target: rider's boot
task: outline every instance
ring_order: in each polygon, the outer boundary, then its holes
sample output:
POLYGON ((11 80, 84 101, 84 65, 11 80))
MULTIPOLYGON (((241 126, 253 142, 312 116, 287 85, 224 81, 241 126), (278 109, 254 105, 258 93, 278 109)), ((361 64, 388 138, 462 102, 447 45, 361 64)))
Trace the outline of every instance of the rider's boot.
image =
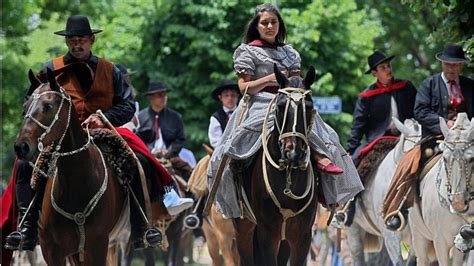
POLYGON ((181 198, 174 188, 170 188, 164 195, 163 202, 169 214, 173 216, 177 215, 183 211, 193 206, 194 200, 191 198, 181 198))
MULTIPOLYGON (((131 187, 138 201, 139 207, 137 204, 132 198, 130 202, 130 208, 131 236, 132 245, 134 249, 140 249, 150 247, 155 247, 161 244, 162 235, 158 228, 151 226, 151 220, 148 225, 143 215, 145 214, 145 203, 141 180, 140 176, 136 176, 131 181, 131 187)), ((139 153, 135 153, 139 160, 145 174, 147 186, 148 191, 150 191, 150 197, 153 198, 151 191, 152 182, 152 167, 147 158, 139 153)))
POLYGON ((319 170, 328 174, 335 175, 339 175, 343 173, 344 172, 343 169, 336 165, 330 160, 326 157, 324 157, 320 155, 313 156, 313 157, 316 163, 316 168, 319 170))
POLYGON ((5 248, 12 250, 32 250, 35 248, 37 241, 37 229, 40 205, 44 189, 40 185, 37 193, 39 194, 28 213, 26 212, 35 192, 31 188, 29 182, 31 175, 31 167, 28 166, 25 161, 18 162, 18 171, 16 187, 16 198, 19 211, 19 222, 24 221, 19 231, 14 231, 7 236, 5 242, 5 248))
POLYGON ((406 224, 407 217, 408 213, 408 211, 406 208, 402 207, 398 213, 395 213, 385 221, 386 228, 392 231, 399 231, 403 230, 406 224))
POLYGON ((134 249, 140 249, 150 247, 155 247, 161 244, 161 233, 158 229, 147 224, 140 209, 144 210, 143 206, 145 206, 143 199, 143 197, 134 190, 135 194, 139 200, 140 206, 139 206, 134 202, 130 202, 130 221, 132 228, 131 236, 132 244, 134 249))

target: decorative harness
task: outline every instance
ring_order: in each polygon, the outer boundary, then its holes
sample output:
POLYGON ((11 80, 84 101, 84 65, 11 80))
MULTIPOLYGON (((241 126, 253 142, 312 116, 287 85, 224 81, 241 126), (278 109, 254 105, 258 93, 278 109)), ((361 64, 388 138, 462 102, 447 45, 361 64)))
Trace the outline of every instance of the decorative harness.
POLYGON ((290 99, 286 102, 283 121, 282 125, 285 125, 287 119, 290 103, 295 106, 294 119, 291 132, 282 132, 282 129, 276 120, 276 116, 274 116, 275 124, 279 134, 279 142, 288 137, 296 137, 302 139, 307 148, 307 154, 304 164, 299 166, 290 166, 283 163, 277 164, 271 157, 268 147, 268 138, 271 136, 267 133, 268 129, 268 124, 269 114, 275 111, 275 105, 277 97, 273 98, 268 107, 264 120, 262 131, 262 144, 264 152, 262 159, 262 164, 263 176, 267 192, 276 206, 277 206, 282 216, 283 221, 281 229, 281 239, 285 241, 286 237, 285 231, 287 219, 295 216, 303 212, 309 205, 312 201, 314 194, 314 190, 315 184, 313 170, 310 161, 310 149, 308 141, 308 134, 311 129, 311 122, 309 126, 304 118, 304 126, 305 130, 304 134, 296 131, 297 116, 298 110, 298 103, 301 101, 303 105, 303 117, 306 117, 306 113, 305 96, 312 91, 299 88, 284 88, 277 91, 284 94, 290 99), (267 159, 275 169, 281 171, 286 170, 286 186, 282 193, 294 200, 300 200, 305 198, 311 190, 310 197, 303 207, 296 212, 290 209, 283 208, 273 191, 269 180, 266 165, 267 159), (299 197, 291 192, 291 173, 293 168, 297 168, 308 171, 306 188, 303 194, 299 197))
POLYGON ((474 141, 468 141, 460 140, 461 128, 456 129, 457 134, 457 138, 453 141, 445 141, 441 142, 443 147, 449 149, 452 153, 453 160, 449 163, 446 158, 443 157, 443 161, 439 165, 438 176, 437 174, 436 180, 439 199, 442 205, 449 208, 450 204, 448 203, 453 196, 464 194, 467 191, 469 195, 468 201, 474 200, 474 191, 471 191, 471 187, 470 180, 472 177, 472 167, 468 167, 470 163, 464 158, 463 153, 474 144, 474 141), (466 184, 466 190, 461 192, 452 192, 453 167, 454 161, 457 161, 460 166, 464 171, 464 176, 466 184), (444 165, 444 169, 446 173, 446 187, 447 195, 448 199, 445 199, 440 193, 441 178, 440 175, 442 169, 442 165, 444 165), (461 147, 458 145, 463 145, 461 147))
MULTIPOLYGON (((32 94, 33 100, 24 118, 25 120, 29 118, 39 126, 45 130, 38 139, 38 149, 40 153, 36 162, 36 164, 29 162, 35 172, 38 172, 46 178, 51 177, 53 178, 51 192, 51 204, 56 211, 65 217, 73 221, 77 224, 79 232, 79 242, 78 249, 80 262, 84 261, 85 230, 84 226, 86 219, 92 212, 107 189, 108 177, 108 172, 103 154, 99 148, 94 144, 88 128, 86 128, 87 136, 87 142, 81 147, 75 150, 67 152, 59 152, 63 140, 68 130, 71 117, 72 107, 71 97, 67 94, 61 85, 59 91, 46 91, 38 94, 34 93, 32 94), (57 170, 57 160, 61 157, 65 157, 79 153, 89 148, 91 142, 93 143, 101 157, 102 163, 104 170, 104 177, 102 185, 86 206, 83 211, 72 214, 59 207, 54 198, 54 186, 58 171, 57 170), (46 173, 37 167, 38 160, 43 153, 44 147, 43 141, 47 134, 48 134, 59 119, 59 115, 65 102, 68 104, 68 115, 65 129, 55 147, 52 153, 50 162, 48 164, 48 169, 46 173), (35 118, 32 113, 40 97, 49 94, 54 94, 61 97, 61 102, 52 122, 48 127, 35 118)), ((38 89, 46 85, 44 82, 38 89)))

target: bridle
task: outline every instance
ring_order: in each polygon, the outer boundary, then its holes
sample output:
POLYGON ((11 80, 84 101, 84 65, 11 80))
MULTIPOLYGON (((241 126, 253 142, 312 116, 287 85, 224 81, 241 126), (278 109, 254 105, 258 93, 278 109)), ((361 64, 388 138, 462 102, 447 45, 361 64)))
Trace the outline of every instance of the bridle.
POLYGON ((285 106, 284 116, 282 126, 280 126, 274 115, 274 123, 279 135, 279 144, 285 137, 296 137, 302 139, 306 145, 307 151, 304 165, 300 166, 290 166, 284 163, 277 164, 271 157, 268 146, 268 138, 271 136, 267 133, 268 127, 269 114, 275 112, 277 96, 273 98, 268 107, 264 120, 262 131, 262 144, 264 152, 264 156, 262 156, 262 168, 264 181, 267 192, 270 196, 275 205, 279 210, 282 216, 281 239, 286 240, 286 223, 287 219, 295 216, 303 212, 309 206, 313 199, 315 183, 313 171, 310 161, 310 149, 308 139, 308 135, 311 129, 312 123, 312 116, 309 125, 306 121, 306 110, 305 99, 306 95, 311 93, 311 91, 299 88, 290 88, 279 89, 278 92, 286 95, 288 99, 285 106), (295 212, 291 209, 283 208, 273 191, 268 176, 266 164, 267 160, 276 169, 280 171, 286 170, 286 185, 283 194, 294 200, 299 200, 303 199, 311 192, 310 196, 304 206, 295 212), (301 196, 294 195, 291 190, 291 173, 293 168, 299 168, 302 170, 307 170, 307 183, 306 188, 301 196), (286 123, 290 103, 296 108, 294 112, 294 121, 292 127, 292 131, 284 133, 282 128, 286 123), (303 107, 304 133, 297 132, 296 125, 297 122, 298 104, 301 100, 303 107))
POLYGON ((451 162, 457 161, 464 173, 464 177, 466 182, 466 190, 462 192, 452 192, 453 168, 453 163, 449 163, 446 158, 443 157, 443 161, 446 173, 446 186, 447 190, 448 200, 454 196, 462 194, 468 191, 469 195, 468 201, 472 201, 474 198, 474 191, 471 191, 471 187, 470 180, 472 176, 472 167, 468 167, 470 163, 464 158, 463 153, 474 144, 473 140, 471 142, 459 140, 453 141, 443 141, 443 147, 449 149, 452 153, 453 158, 451 162))
MULTIPOLYGON (((296 137, 301 139, 305 144, 307 151, 304 165, 298 166, 290 166, 293 168, 299 168, 303 170, 306 169, 310 161, 310 149, 308 139, 308 135, 311 129, 313 119, 310 119, 309 125, 306 120, 306 108, 305 97, 309 94, 311 94, 311 90, 307 90, 299 88, 290 88, 279 89, 278 92, 287 96, 287 100, 285 106, 282 125, 278 123, 276 115, 274 117, 274 123, 279 135, 278 140, 281 144, 284 138, 291 137, 296 137), (284 133, 282 128, 286 123, 288 115, 288 111, 291 104, 295 109, 293 115, 293 123, 291 127, 292 130, 284 133), (303 106, 302 110, 304 119, 304 133, 298 132, 296 127, 298 119, 297 118, 299 105, 300 101, 303 106)), ((272 165, 275 168, 281 171, 286 169, 289 167, 281 161, 277 164, 271 157, 269 152, 267 143, 270 136, 267 133, 269 113, 275 112, 276 106, 276 101, 278 97, 274 97, 270 103, 267 110, 264 121, 262 133, 262 139, 265 156, 272 165)))
MULTIPOLYGON (((58 91, 47 91, 32 94, 33 99, 24 117, 25 120, 29 118, 40 127, 45 130, 38 139, 38 149, 40 153, 35 164, 28 162, 33 167, 34 172, 38 172, 47 178, 52 176, 52 186, 50 195, 52 207, 60 214, 69 219, 74 221, 78 227, 79 231, 79 240, 78 249, 80 262, 84 261, 85 230, 84 226, 86 219, 92 212, 107 189, 108 177, 108 171, 104 157, 100 149, 94 144, 88 127, 86 127, 87 137, 87 142, 79 148, 68 152, 60 152, 61 146, 65 136, 68 131, 71 118, 72 106, 72 101, 70 96, 66 93, 64 88, 60 86, 58 91), (89 147, 92 142, 100 155, 104 172, 104 178, 101 186, 94 196, 90 200, 82 212, 70 213, 61 208, 56 202, 54 198, 54 187, 57 174, 57 160, 61 157, 70 156, 85 151, 89 147), (51 155, 51 159, 48 164, 46 173, 37 167, 38 162, 45 149, 43 142, 47 134, 49 134, 59 119, 59 114, 63 108, 64 102, 68 104, 67 122, 64 131, 55 146, 51 155), (61 96, 61 101, 53 120, 50 125, 45 125, 33 116, 33 112, 41 96, 52 94, 61 96)), ((47 84, 42 83, 36 90, 41 88, 47 84)))

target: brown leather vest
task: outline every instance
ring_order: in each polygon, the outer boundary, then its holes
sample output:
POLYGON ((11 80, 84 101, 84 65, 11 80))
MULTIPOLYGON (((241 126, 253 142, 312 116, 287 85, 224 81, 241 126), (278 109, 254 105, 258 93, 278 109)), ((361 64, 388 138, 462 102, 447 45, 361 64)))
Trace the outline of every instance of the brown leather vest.
MULTIPOLYGON (((62 85, 71 97, 80 121, 83 122, 88 117, 99 109, 105 112, 111 108, 114 94, 113 81, 113 64, 106 60, 99 58, 97 67, 91 87, 87 93, 85 94, 75 74, 71 71, 65 72, 57 76, 58 83, 62 85)), ((63 56, 53 59, 53 66, 55 70, 64 67, 64 63, 63 56)))

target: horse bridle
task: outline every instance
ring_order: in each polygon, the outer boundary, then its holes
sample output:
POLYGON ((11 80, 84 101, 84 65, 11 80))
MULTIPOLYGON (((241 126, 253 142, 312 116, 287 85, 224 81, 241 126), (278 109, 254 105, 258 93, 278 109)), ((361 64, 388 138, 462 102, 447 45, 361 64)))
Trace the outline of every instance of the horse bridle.
MULTIPOLYGON (((309 163, 310 153, 310 148, 308 140, 308 135, 311 129, 311 127, 313 118, 308 126, 306 119, 306 106, 305 99, 306 95, 311 93, 311 90, 307 90, 299 88, 295 88, 289 87, 290 88, 279 89, 278 92, 286 95, 288 99, 286 102, 282 126, 279 125, 276 116, 274 116, 274 123, 279 135, 278 139, 280 143, 284 138, 291 137, 296 137, 301 139, 305 143, 307 150, 306 155, 305 164, 300 166, 291 166, 294 168, 306 169, 309 163), (280 127, 285 126, 288 115, 290 104, 295 104, 294 118, 292 127, 292 131, 286 132, 281 132, 284 130, 280 127), (303 107, 304 134, 297 131, 296 126, 297 124, 298 104, 301 100, 303 107)), ((270 136, 266 134, 262 134, 262 139, 265 155, 273 167, 281 171, 287 169, 287 166, 280 164, 282 163, 277 164, 271 157, 270 153, 268 151, 267 140, 270 136)), ((264 120, 263 128, 266 132, 268 125, 268 117, 271 111, 275 111, 275 104, 278 97, 274 97, 270 103, 264 120)))
MULTIPOLYGON (((291 99, 287 101, 285 108, 283 125, 285 125, 289 107, 290 101, 303 101, 303 110, 305 131, 304 134, 296 132, 296 118, 292 127, 293 131, 281 133, 283 132, 274 116, 275 124, 279 134, 279 141, 286 137, 297 137, 302 139, 305 143, 307 147, 307 156, 305 166, 302 170, 307 169, 308 173, 307 178, 307 185, 305 190, 301 196, 297 196, 293 194, 290 188, 291 184, 291 169, 294 167, 284 166, 276 163, 272 158, 268 149, 267 138, 271 137, 267 133, 269 114, 273 111, 275 111, 275 104, 277 97, 275 96, 269 104, 264 120, 262 131, 262 145, 264 152, 264 156, 262 156, 262 167, 263 177, 266 189, 272 200, 279 210, 282 216, 281 239, 286 240, 286 223, 287 219, 295 216, 303 212, 309 206, 313 199, 315 183, 313 170, 309 162, 310 156, 310 151, 308 139, 307 137, 311 129, 312 119, 309 125, 306 122, 305 96, 312 91, 299 88, 290 88, 279 89, 278 92, 286 95, 291 99), (295 200, 300 200, 305 198, 311 190, 310 197, 303 207, 297 211, 294 211, 290 209, 283 208, 273 191, 270 184, 266 167, 267 159, 274 168, 280 171, 287 169, 286 186, 283 192, 285 195, 295 200)), ((298 113, 296 109, 295 114, 298 113)))
MULTIPOLYGON (((471 186, 470 181, 472 168, 468 167, 469 163, 463 156, 464 151, 474 145, 474 142, 462 141, 456 140, 458 141, 446 141, 442 142, 444 148, 446 148, 453 152, 452 156, 455 157, 454 160, 457 160, 459 164, 463 166, 465 173, 466 186, 466 190, 469 194, 469 201, 474 200, 474 191, 471 191, 471 186), (463 144, 464 146, 460 148, 456 144, 463 144)), ((448 201, 452 196, 454 196, 465 193, 461 192, 452 193, 452 186, 451 182, 453 173, 452 168, 452 164, 449 164, 443 156, 444 165, 447 174, 446 178, 447 182, 446 186, 447 188, 448 201)))
MULTIPOLYGON (((67 218, 74 221, 78 227, 79 231, 79 242, 78 247, 79 257, 79 261, 84 262, 85 229, 84 226, 86 218, 90 215, 101 198, 107 189, 108 177, 108 172, 104 156, 99 148, 97 149, 101 157, 102 163, 104 170, 104 178, 101 186, 94 196, 90 200, 82 212, 70 213, 62 209, 56 202, 54 198, 54 188, 57 172, 57 168, 56 164, 59 157, 74 155, 87 149, 91 142, 92 138, 88 126, 86 127, 87 137, 87 142, 80 148, 67 152, 60 152, 62 142, 68 130, 71 118, 72 106, 72 101, 70 96, 66 93, 64 88, 60 86, 59 91, 45 91, 39 94, 35 93, 32 94, 33 99, 24 117, 25 120, 29 118, 30 119, 39 126, 45 130, 38 139, 38 149, 41 155, 44 149, 43 141, 47 134, 51 132, 51 130, 59 119, 59 114, 63 108, 64 102, 68 102, 68 112, 67 121, 64 132, 63 132, 52 153, 51 160, 48 164, 48 172, 46 173, 37 167, 35 163, 29 162, 35 171, 37 171, 47 178, 52 177, 53 182, 50 196, 52 205, 55 210, 62 215, 67 218), (32 113, 38 102, 39 98, 48 94, 55 94, 61 96, 61 102, 55 115, 53 120, 48 127, 35 118, 32 113)), ((38 89, 46 85, 44 82, 38 89)))

